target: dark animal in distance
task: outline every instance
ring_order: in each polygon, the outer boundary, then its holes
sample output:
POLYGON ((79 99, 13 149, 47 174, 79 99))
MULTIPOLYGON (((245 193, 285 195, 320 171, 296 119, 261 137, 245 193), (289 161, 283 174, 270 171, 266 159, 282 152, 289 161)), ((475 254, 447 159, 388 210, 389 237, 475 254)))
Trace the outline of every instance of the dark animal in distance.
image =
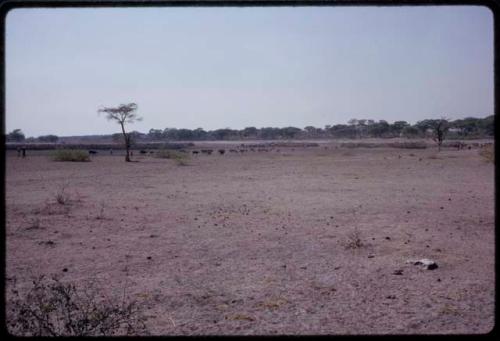
POLYGON ((94 155, 98 153, 97 151, 93 150, 88 150, 89 155, 94 155))

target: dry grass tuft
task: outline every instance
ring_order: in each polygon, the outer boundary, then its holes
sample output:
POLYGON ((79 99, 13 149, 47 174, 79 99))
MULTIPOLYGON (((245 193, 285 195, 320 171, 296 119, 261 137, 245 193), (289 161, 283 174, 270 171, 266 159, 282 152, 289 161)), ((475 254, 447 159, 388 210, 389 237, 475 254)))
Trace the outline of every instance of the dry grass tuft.
POLYGON ((56 202, 61 205, 65 206, 69 204, 71 199, 70 198, 69 194, 65 191, 67 186, 66 184, 63 184, 56 193, 55 196, 56 202))
POLYGON ((348 249, 357 249, 363 247, 364 245, 361 239, 361 235, 359 231, 355 228, 353 231, 348 234, 347 235, 347 239, 345 243, 345 247, 348 249))
POLYGON ((264 302, 260 302, 257 306, 263 308, 272 309, 276 309, 288 303, 289 302, 285 299, 281 298, 274 298, 276 299, 271 299, 264 302))

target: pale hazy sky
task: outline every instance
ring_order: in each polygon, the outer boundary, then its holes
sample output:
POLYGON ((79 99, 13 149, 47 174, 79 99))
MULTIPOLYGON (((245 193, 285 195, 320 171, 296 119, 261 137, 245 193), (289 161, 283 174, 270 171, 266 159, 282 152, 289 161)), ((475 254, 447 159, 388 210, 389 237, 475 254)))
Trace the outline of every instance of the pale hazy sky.
POLYGON ((488 8, 476 6, 424 7, 236 7, 39 9, 14 9, 8 13, 6 23, 6 131, 21 128, 26 136, 103 134, 119 132, 118 125, 97 114, 98 107, 137 102, 143 121, 129 127, 145 133, 151 128, 202 128, 207 129, 275 126, 320 127, 329 124, 345 123, 351 118, 417 121, 444 116, 454 119, 469 116, 482 117, 493 114, 493 16, 488 8))

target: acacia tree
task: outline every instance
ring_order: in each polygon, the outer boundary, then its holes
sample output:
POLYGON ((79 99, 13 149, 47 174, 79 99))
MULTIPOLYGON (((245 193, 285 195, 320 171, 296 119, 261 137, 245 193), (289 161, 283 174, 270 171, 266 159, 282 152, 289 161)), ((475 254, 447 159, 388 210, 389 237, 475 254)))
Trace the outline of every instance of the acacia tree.
POLYGON ((124 140, 126 150, 126 154, 125 161, 130 163, 130 154, 131 138, 130 134, 126 133, 125 128, 125 123, 133 123, 136 121, 140 121, 143 119, 137 115, 136 111, 138 107, 136 103, 130 103, 128 104, 122 104, 117 107, 107 107, 99 109, 98 112, 101 113, 101 112, 105 113, 108 120, 115 121, 120 124, 124 140))

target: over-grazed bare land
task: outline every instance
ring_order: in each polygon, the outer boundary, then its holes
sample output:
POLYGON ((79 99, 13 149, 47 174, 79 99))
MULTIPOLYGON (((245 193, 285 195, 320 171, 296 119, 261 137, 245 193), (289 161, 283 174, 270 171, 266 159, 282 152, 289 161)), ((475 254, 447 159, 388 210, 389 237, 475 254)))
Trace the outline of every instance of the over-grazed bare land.
POLYGON ((125 163, 122 156, 99 153, 86 163, 52 162, 45 155, 32 152, 25 160, 9 152, 6 167, 6 266, 7 284, 15 277, 20 285, 27 285, 36 274, 59 274, 63 280, 80 282, 94 277, 106 286, 109 295, 120 293, 126 282, 128 294, 142 302, 148 328, 153 334, 172 335, 216 334, 339 334, 422 333, 487 333, 494 324, 494 165, 485 161, 476 150, 394 149, 336 148, 332 143, 308 148, 277 148, 281 151, 233 153, 192 156, 188 166, 179 166, 173 160, 134 155, 137 163, 125 163), (437 262, 438 269, 426 270, 405 261, 429 257, 437 262), (67 204, 56 203, 56 194, 66 183, 67 204), (360 245, 348 244, 354 240, 356 230, 360 245))

